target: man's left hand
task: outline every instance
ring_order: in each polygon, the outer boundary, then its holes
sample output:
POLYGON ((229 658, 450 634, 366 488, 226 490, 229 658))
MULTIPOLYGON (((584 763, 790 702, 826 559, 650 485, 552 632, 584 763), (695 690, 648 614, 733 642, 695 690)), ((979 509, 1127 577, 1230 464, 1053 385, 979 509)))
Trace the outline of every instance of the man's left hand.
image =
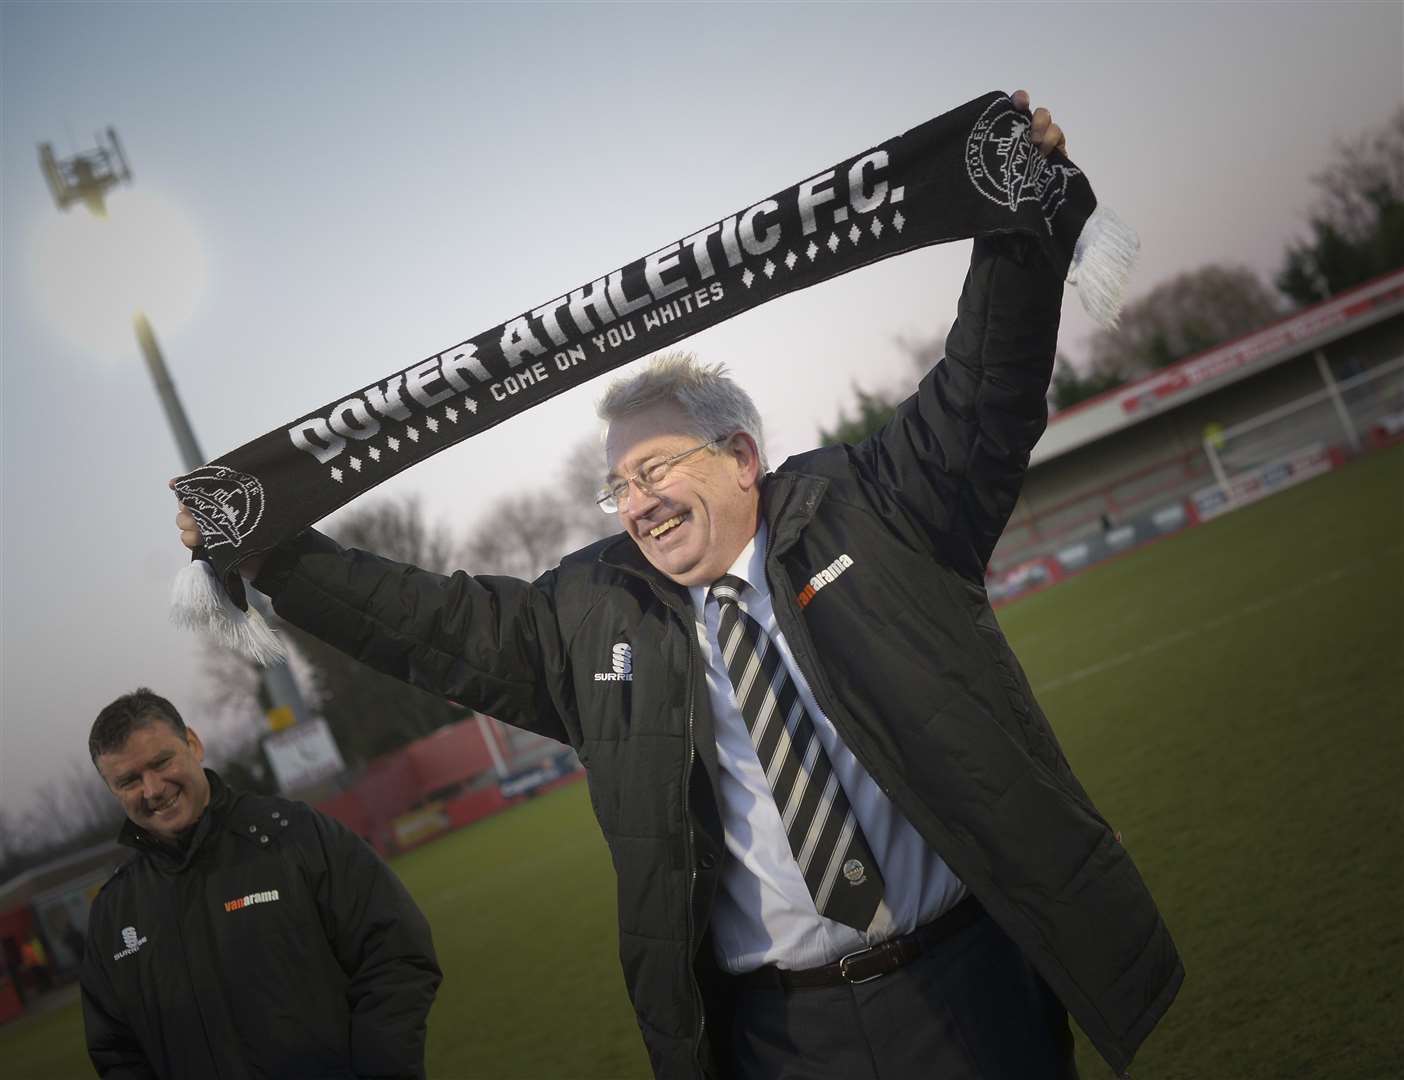
MULTIPOLYGON (((1060 126, 1054 123, 1050 111, 1044 108, 1038 108, 1032 112, 1030 136, 1034 144, 1045 158, 1055 151, 1067 154, 1066 137, 1060 126)), ((1030 99, 1027 91, 1017 89, 1011 97, 1013 103, 1017 109, 1026 113, 1030 111, 1030 99)))

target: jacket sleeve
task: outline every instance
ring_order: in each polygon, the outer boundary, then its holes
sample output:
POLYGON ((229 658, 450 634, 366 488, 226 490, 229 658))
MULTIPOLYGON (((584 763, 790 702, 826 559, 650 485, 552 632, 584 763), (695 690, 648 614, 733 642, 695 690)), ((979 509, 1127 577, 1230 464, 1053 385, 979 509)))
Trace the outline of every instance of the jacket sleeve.
POLYGON ((436 574, 359 550, 345 549, 315 530, 308 530, 271 552, 254 586, 272 598, 277 615, 375 669, 515 725, 563 742, 572 741, 560 714, 569 694, 568 664, 555 616, 552 572, 533 583, 507 577, 436 574))
POLYGON ((347 995, 351 1018, 349 1045, 352 1071, 356 1077, 424 1080, 427 1017, 442 977, 426 918, 398 878, 366 843, 332 818, 313 813, 326 869, 315 887, 315 899, 329 943, 348 980, 347 995))
POLYGON ((1046 395, 1052 373, 1064 284, 1033 242, 1013 236, 976 240, 956 319, 946 340, 946 356, 923 379, 916 394, 904 401, 885 427, 852 450, 859 472, 882 490, 908 524, 964 576, 982 582, 984 569, 1015 505, 1033 447, 1047 425, 1046 395))
POLYGON ((112 986, 101 966, 98 949, 94 943, 91 928, 95 920, 90 920, 90 931, 80 975, 82 1012, 88 1053, 98 1076, 108 1080, 157 1080, 157 1076, 132 1030, 126 1021, 112 986))

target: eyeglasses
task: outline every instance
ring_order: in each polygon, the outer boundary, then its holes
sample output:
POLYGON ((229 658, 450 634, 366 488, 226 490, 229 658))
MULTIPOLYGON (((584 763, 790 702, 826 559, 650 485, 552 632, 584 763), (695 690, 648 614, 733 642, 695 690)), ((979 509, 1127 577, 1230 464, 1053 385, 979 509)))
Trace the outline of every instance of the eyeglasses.
POLYGON ((629 503, 630 484, 635 483, 642 489, 651 493, 664 482, 675 465, 681 461, 704 449, 713 447, 726 440, 713 439, 669 457, 646 463, 635 474, 611 482, 599 492, 595 501, 605 514, 616 514, 629 503))

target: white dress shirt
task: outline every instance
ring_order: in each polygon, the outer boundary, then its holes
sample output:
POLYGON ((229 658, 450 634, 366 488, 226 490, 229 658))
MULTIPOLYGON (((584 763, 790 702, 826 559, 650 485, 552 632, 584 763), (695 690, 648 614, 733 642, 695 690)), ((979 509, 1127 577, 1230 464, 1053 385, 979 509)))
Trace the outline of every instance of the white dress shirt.
POLYGON ((691 587, 696 627, 707 670, 707 687, 714 721, 720 772, 720 808, 727 852, 712 919, 712 931, 719 962, 726 972, 741 973, 770 963, 794 971, 828 964, 851 952, 907 932, 940 916, 966 895, 963 884, 888 799, 839 738, 834 726, 819 708, 777 624, 764 571, 765 531, 764 523, 728 572, 748 583, 739 606, 764 629, 778 648, 884 878, 884 898, 866 934, 819 915, 795 858, 773 796, 737 702, 716 640, 720 605, 707 599, 708 586, 691 587))

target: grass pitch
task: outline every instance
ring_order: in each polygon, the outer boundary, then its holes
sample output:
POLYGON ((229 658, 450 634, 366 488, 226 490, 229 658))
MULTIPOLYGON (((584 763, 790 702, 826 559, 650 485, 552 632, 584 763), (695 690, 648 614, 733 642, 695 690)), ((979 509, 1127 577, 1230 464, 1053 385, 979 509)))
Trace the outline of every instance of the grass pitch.
MULTIPOLYGON (((1120 559, 1003 610, 1000 617, 1081 778, 1136 857, 1182 950, 1189 975, 1179 998, 1137 1059, 1136 1079, 1366 1080, 1404 1075, 1401 1005, 1404 961, 1404 845, 1401 841, 1401 782, 1404 778, 1404 449, 1397 448, 1120 559)), ((437 1080, 608 1080, 649 1075, 617 962, 613 875, 582 785, 573 785, 417 851, 394 864, 431 919, 446 979, 430 1021, 429 1074, 437 1080)), ((5 1075, 32 1080, 89 1076, 76 1005, 0 1029, 5 1075)), ((1079 1060, 1086 1078, 1111 1075, 1083 1043, 1079 1060)))

